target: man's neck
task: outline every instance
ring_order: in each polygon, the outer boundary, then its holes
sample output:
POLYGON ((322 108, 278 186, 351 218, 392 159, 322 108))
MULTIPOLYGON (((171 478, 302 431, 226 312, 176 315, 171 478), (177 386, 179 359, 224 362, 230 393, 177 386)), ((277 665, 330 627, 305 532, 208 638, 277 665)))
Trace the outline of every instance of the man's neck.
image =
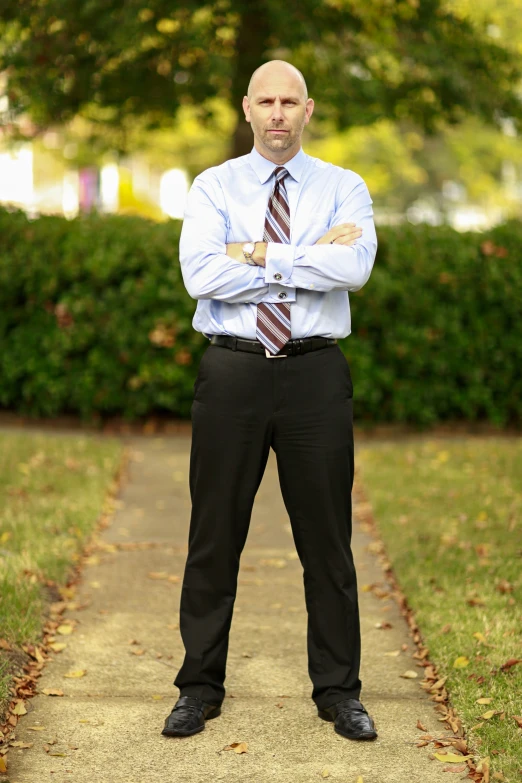
POLYGON ((301 147, 300 142, 285 150, 283 150, 279 153, 270 149, 259 143, 256 138, 254 141, 254 146, 256 150, 261 156, 270 161, 279 165, 283 165, 294 157, 300 151, 301 147))

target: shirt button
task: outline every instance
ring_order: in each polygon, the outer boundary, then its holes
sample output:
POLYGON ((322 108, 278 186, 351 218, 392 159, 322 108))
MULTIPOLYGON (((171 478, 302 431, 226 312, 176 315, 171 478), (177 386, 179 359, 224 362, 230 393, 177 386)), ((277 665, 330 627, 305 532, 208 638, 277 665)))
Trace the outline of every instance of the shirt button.
POLYGON ((280 280, 282 279, 282 274, 280 273, 275 273, 274 275, 274 279, 279 281, 280 280))
POLYGON ((287 296, 288 295, 284 292, 282 292, 278 294, 278 298, 283 299, 285 299, 287 296))

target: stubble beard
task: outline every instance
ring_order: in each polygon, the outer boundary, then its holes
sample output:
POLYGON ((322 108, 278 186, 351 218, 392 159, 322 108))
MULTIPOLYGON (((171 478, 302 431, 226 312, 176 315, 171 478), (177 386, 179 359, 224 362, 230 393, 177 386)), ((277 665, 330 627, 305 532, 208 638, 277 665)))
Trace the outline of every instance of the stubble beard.
MULTIPOLYGON (((286 129, 288 132, 279 137, 275 137, 270 133, 268 128, 259 128, 256 124, 251 121, 252 128, 255 134, 259 136, 263 144, 270 150, 275 152, 291 148, 300 138, 305 124, 303 119, 302 124, 297 128, 286 129)), ((272 128, 269 130, 274 130, 277 128, 272 128)))

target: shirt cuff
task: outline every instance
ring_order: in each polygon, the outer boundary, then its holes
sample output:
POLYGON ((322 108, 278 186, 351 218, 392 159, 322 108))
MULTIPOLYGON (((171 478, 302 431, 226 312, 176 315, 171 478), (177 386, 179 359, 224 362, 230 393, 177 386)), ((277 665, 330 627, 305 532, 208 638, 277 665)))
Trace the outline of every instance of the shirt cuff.
POLYGON ((265 257, 265 283, 283 285, 290 280, 293 270, 295 246, 279 243, 274 243, 268 242, 265 257))

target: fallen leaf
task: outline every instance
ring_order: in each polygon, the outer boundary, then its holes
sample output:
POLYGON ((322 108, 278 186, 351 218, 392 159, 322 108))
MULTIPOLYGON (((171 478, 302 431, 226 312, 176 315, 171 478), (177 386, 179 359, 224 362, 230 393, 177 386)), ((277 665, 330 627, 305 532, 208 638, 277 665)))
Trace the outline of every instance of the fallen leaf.
POLYGON ((7 773, 7 767, 6 762, 3 756, 0 756, 0 773, 7 773))
POLYGON ((513 718, 520 728, 522 728, 522 717, 520 716, 512 716, 513 718))
POLYGON ((504 579, 502 579, 496 586, 496 590, 502 593, 509 593, 513 592, 514 587, 511 583, 504 579))
POLYGON ((384 621, 385 622, 381 622, 374 624, 377 629, 385 630, 390 629, 393 627, 391 623, 384 621))
POLYGON ((455 660, 453 664, 453 668, 463 668, 469 665, 469 661, 470 662, 468 658, 464 656, 460 656, 455 659, 455 660))
POLYGON ((74 670, 64 674, 64 677, 69 678, 79 678, 85 676, 86 672, 85 668, 80 670, 74 670))
POLYGON ((410 679, 414 679, 418 677, 418 673, 412 670, 407 670, 407 671, 400 675, 399 676, 403 678, 410 679))
POLYGON ((420 730, 424 732, 427 732, 427 729, 421 722, 419 718, 417 721, 416 727, 420 730))
POLYGON ((474 639, 475 638, 482 644, 489 647, 493 646, 488 643, 483 633, 479 632, 477 632, 473 634, 474 639))
POLYGON ((46 728, 43 726, 29 726, 27 727, 29 730, 36 731, 42 731, 46 728))
POLYGON ((493 699, 490 697, 482 697, 478 699, 477 698, 476 703, 479 704, 484 705, 489 704, 491 703, 493 699))
POLYGON ((323 778, 325 778, 329 777, 330 773, 328 769, 329 768, 324 768, 321 774, 323 778))
POLYGON ((62 752, 54 751, 50 751, 49 754, 49 756, 66 757, 67 757, 67 754, 62 752))
POLYGON ((56 652, 60 652, 61 651, 67 647, 66 643, 55 642, 50 644, 49 645, 49 646, 52 650, 56 652))
POLYGON ((19 700, 15 705, 15 706, 12 711, 13 713, 14 714, 19 716, 27 714, 27 710, 26 709, 23 701, 19 700))
POLYGON ((498 714, 502 711, 494 710, 489 710, 479 717, 484 720, 489 720, 494 716, 498 714))
POLYGON ((64 694, 62 690, 56 689, 50 689, 46 688, 41 691, 41 693, 42 693, 49 696, 64 696, 64 694))
POLYGON ((223 750, 232 750, 239 754, 247 752, 247 748, 248 746, 246 742, 235 742, 224 747, 223 750))
POLYGON ((450 632, 452 627, 451 624, 445 624, 441 629, 441 633, 446 634, 450 632))
POLYGON ((60 625, 56 628, 56 632, 62 635, 69 635, 71 634, 73 630, 73 625, 63 624, 61 625, 60 625))
POLYGON ((438 759, 437 760, 448 763, 461 763, 466 760, 472 758, 472 755, 468 755, 464 756, 450 753, 442 754, 444 753, 434 753, 434 757, 438 759))
POLYGON ((506 671, 513 667, 514 666, 520 663, 522 663, 522 659, 519 659, 513 658, 508 660, 503 664, 500 666, 501 671, 506 671))
POLYGON ((137 656, 140 656, 144 654, 146 650, 142 649, 135 649, 131 651, 131 653, 137 656))
POLYGON ((490 779, 490 757, 488 756, 481 760, 477 766, 476 769, 477 772, 482 773, 483 777, 483 783, 489 783, 490 779))
POLYGON ((443 771, 453 773, 459 773, 463 772, 467 769, 467 765, 465 764, 460 764, 462 765, 449 766, 443 767, 443 771))
POLYGON ((26 743, 22 741, 14 741, 10 743, 10 747, 25 748, 23 749, 32 747, 35 743, 26 743))
POLYGON ((7 640, 3 638, 0 638, 0 648, 5 650, 9 651, 12 649, 11 646, 7 640))

